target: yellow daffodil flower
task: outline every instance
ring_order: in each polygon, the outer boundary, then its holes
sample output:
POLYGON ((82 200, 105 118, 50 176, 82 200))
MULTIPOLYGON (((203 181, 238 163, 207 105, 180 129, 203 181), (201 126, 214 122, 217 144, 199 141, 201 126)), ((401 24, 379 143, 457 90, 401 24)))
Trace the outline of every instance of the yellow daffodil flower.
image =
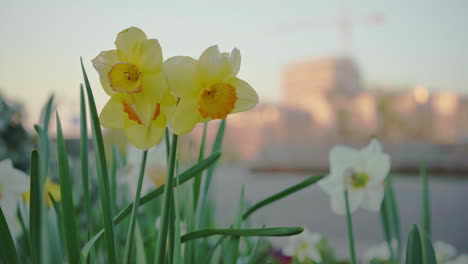
POLYGON ((175 133, 180 135, 190 132, 198 122, 205 122, 214 119, 224 119, 230 114, 250 110, 258 103, 258 96, 254 89, 246 82, 236 77, 240 68, 241 56, 239 50, 235 49, 230 53, 221 53, 216 45, 205 50, 198 61, 190 57, 180 56, 173 57, 165 61, 163 70, 167 76, 171 89, 175 96, 179 98, 178 104, 172 117, 170 123, 175 133))
MULTIPOLYGON (((44 197, 46 202, 49 207, 52 207, 53 205, 51 198, 49 197, 49 193, 58 203, 61 199, 61 196, 60 185, 53 182, 48 178, 47 178, 45 183, 44 190, 44 197)), ((23 198, 27 204, 30 202, 30 197, 31 193, 29 189, 27 192, 23 193, 23 198)))
POLYGON ((124 129, 130 142, 141 149, 148 149, 158 143, 162 137, 170 107, 175 104, 175 100, 169 92, 166 78, 162 71, 162 52, 159 43, 156 39, 148 39, 143 31, 135 27, 131 27, 119 33, 115 42, 117 50, 102 51, 92 62, 99 74, 101 83, 105 91, 111 98, 102 111, 99 118, 102 126, 115 129, 124 129))

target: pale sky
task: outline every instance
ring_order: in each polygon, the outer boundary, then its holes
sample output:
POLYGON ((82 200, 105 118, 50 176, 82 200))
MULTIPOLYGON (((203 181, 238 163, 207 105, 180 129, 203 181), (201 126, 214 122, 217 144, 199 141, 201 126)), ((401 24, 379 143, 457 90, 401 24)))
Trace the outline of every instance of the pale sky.
POLYGON ((235 1, 146 1, 142 3, 131 1, 3 1, 0 10, 0 91, 9 98, 21 101, 27 105, 30 118, 34 119, 50 93, 55 93, 61 111, 78 111, 78 88, 82 78, 78 57, 83 56, 100 110, 107 98, 100 86, 97 75, 90 62, 100 51, 113 49, 116 33, 130 26, 136 26, 144 30, 149 38, 158 38, 165 58, 177 55, 188 55, 197 58, 206 47, 217 43, 222 51, 230 51, 235 46, 242 52, 242 64, 239 76, 249 82, 259 93, 261 101, 279 101, 281 97, 281 70, 285 64, 306 58, 342 54, 338 19, 345 9, 355 23, 352 37, 352 54, 358 65, 366 82, 406 84, 423 84, 434 90, 443 89, 466 93, 468 86, 468 0, 430 0, 412 1, 402 0, 380 1, 376 0, 334 1, 319 0, 297 1, 276 0, 260 1, 247 0, 235 1), (380 14, 385 18, 381 24, 373 25, 365 22, 371 14, 380 14))

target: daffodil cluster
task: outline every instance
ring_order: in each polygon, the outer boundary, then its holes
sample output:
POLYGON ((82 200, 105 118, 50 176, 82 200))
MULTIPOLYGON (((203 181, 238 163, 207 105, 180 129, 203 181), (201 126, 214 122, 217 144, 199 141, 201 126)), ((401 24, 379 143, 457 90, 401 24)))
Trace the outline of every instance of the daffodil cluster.
POLYGON ((188 133, 200 122, 207 122, 213 119, 224 119, 230 114, 252 109, 258 102, 258 96, 254 89, 246 82, 236 77, 240 68, 241 57, 239 50, 235 49, 230 53, 221 53, 217 46, 210 47, 204 51, 198 60, 185 56, 178 56, 170 58, 164 61, 160 44, 157 39, 148 39, 143 31, 134 27, 122 31, 118 34, 115 42, 116 50, 103 51, 91 62, 99 74, 101 85, 110 98, 102 110, 99 118, 102 126, 113 129, 124 129, 127 137, 132 144, 141 149, 149 149, 160 141, 168 124, 173 129, 174 133, 180 135, 188 133))

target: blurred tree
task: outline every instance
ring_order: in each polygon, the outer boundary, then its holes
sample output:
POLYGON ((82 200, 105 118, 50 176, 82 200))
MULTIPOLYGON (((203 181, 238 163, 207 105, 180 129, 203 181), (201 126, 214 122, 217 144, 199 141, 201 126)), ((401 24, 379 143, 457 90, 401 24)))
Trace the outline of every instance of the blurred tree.
POLYGON ((31 135, 26 131, 22 123, 23 121, 22 106, 19 104, 14 104, 8 103, 4 97, 0 95, 0 160, 10 158, 12 161, 15 167, 24 171, 29 170, 29 154, 33 147, 33 143, 31 135))

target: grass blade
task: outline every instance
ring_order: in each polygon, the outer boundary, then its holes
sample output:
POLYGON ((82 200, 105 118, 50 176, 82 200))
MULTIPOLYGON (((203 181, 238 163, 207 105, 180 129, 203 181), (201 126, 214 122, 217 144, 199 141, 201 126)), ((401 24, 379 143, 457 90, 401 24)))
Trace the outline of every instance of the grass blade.
POLYGON ((131 216, 126 241, 123 263, 130 263, 130 258, 131 252, 134 236, 134 232, 137 219, 138 209, 140 202, 141 191, 142 187, 143 179, 145 173, 145 169, 148 151, 146 149, 143 153, 140 168, 135 199, 133 204, 131 216))
POLYGON ((33 150, 31 154, 30 182, 30 190, 31 194, 30 199, 30 217, 29 221, 30 237, 31 244, 32 262, 35 263, 40 263, 41 261, 40 255, 41 247, 41 215, 42 205, 41 207, 42 197, 40 187, 40 173, 39 158, 39 154, 37 150, 33 150))
MULTIPOLYGON (((219 159, 221 153, 215 153, 201 162, 195 165, 177 177, 179 179, 175 181, 182 184, 193 178, 196 175, 210 166, 219 159)), ((98 240, 99 240, 104 233, 104 230, 101 230, 91 238, 82 249, 81 254, 83 257, 83 259, 86 259, 90 251, 98 240)), ((164 193, 164 186, 161 186, 142 197, 140 202, 140 206, 141 206, 153 200, 158 197, 164 193)), ((125 217, 129 215, 133 206, 133 202, 121 210, 113 220, 114 224, 118 224, 125 219, 125 217)))
POLYGON ((171 202, 173 193, 173 182, 175 166, 175 163, 177 148, 178 135, 174 134, 172 137, 172 142, 170 150, 169 164, 166 184, 164 186, 164 192, 163 207, 161 217, 161 225, 158 234, 156 253, 156 258, 155 256, 156 263, 164 263, 167 236, 171 212, 170 210, 171 206, 171 202))
POLYGON ((117 263, 116 258, 115 240, 111 209, 108 173, 103 141, 102 134, 95 103, 91 87, 84 67, 82 59, 80 59, 88 100, 93 136, 93 141, 95 148, 95 155, 98 179, 99 190, 101 203, 101 210, 104 222, 105 237, 107 252, 107 259, 109 263, 117 263))
POLYGON ((184 243, 191 240, 203 238, 215 235, 237 236, 241 237, 250 236, 290 236, 299 234, 303 232, 303 227, 277 227, 275 228, 248 229, 204 229, 193 232, 186 234, 181 237, 181 242, 184 243))
POLYGON ((63 231, 68 255, 69 264, 75 264, 79 263, 79 251, 76 220, 74 203, 73 202, 73 190, 71 182, 69 169, 68 156, 64 140, 60 119, 58 114, 56 114, 57 132, 57 149, 58 157, 59 173, 61 196, 62 220, 63 231))
POLYGON ((5 263, 10 263, 12 264, 21 263, 15 247, 14 241, 12 237, 2 209, 0 208, 0 238, 1 236, 0 243, 0 260, 2 260, 4 264, 5 263))
POLYGON ((422 163, 420 167, 420 171, 422 186, 422 228, 429 237, 431 236, 431 211, 430 202, 429 181, 429 175, 428 177, 426 166, 422 163))

